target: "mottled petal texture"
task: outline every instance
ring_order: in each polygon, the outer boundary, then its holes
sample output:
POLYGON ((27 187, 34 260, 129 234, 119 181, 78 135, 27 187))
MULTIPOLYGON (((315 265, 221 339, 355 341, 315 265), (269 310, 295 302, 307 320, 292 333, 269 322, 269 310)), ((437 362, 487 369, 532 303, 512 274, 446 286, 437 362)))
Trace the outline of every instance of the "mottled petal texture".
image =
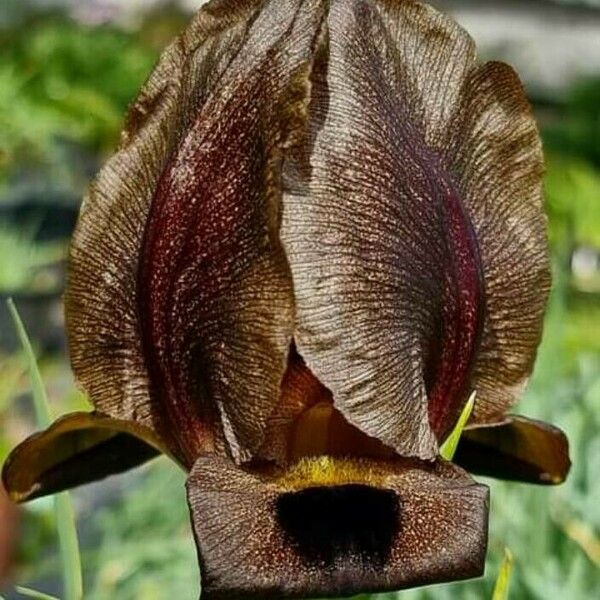
MULTIPOLYGON (((308 193, 301 189, 285 198, 282 234, 293 272, 298 314, 297 347, 311 369, 333 393, 337 407, 359 428, 393 446, 401 453, 431 459, 437 452, 436 432, 442 435, 451 424, 456 407, 444 412, 441 424, 428 422, 429 404, 443 408, 448 404, 460 406, 481 326, 482 285, 477 244, 468 216, 464 212, 456 185, 436 151, 427 145, 419 89, 431 71, 414 72, 414 46, 402 46, 402 35, 389 29, 390 17, 372 1, 331 2, 329 18, 329 54, 325 77, 316 84, 313 118, 316 124, 310 152, 311 173, 308 193)), ((448 33, 449 24, 427 10, 415 16, 410 13, 395 15, 426 35, 424 20, 441 34, 420 40, 424 47, 440 43, 438 62, 463 60, 471 46, 455 43, 456 32, 448 33)), ((450 84, 457 77, 448 69, 450 84)))
POLYGON ((336 405, 352 423, 405 454, 431 459, 455 422, 471 390, 477 390, 476 421, 504 412, 517 396, 532 367, 550 280, 541 191, 542 164, 539 137, 522 88, 510 67, 493 63, 477 67, 472 40, 457 24, 425 5, 414 1, 335 0, 330 2, 327 49, 312 74, 313 90, 307 140, 285 195, 282 236, 293 274, 297 308, 296 346, 311 370, 333 393, 336 405))
POLYGON ((241 459, 259 446, 265 422, 277 400, 292 334, 293 296, 288 267, 277 236, 281 192, 280 173, 284 146, 293 144, 294 132, 303 121, 308 71, 323 9, 319 1, 213 2, 200 12, 191 26, 165 54, 133 108, 121 150, 102 171, 84 205, 72 249, 67 305, 67 319, 74 372, 98 409, 117 418, 132 419, 157 429, 190 467, 199 450, 220 448, 224 437, 232 454, 241 459))
POLYGON ((473 69, 464 84, 460 102, 449 130, 446 159, 459 184, 478 239, 485 278, 486 316, 481 343, 473 369, 473 386, 478 392, 473 418, 477 422, 493 421, 515 403, 523 389, 531 372, 542 333, 543 318, 551 282, 547 237, 547 220, 543 210, 542 178, 543 172, 543 158, 539 134, 523 88, 515 72, 506 64, 491 62, 473 69))
POLYGON ((279 475, 244 472, 225 459, 201 456, 188 479, 188 495, 203 577, 202 599, 341 597, 361 592, 394 590, 415 585, 476 576, 482 573, 487 539, 487 488, 474 483, 462 470, 448 463, 426 464, 415 461, 385 463, 365 461, 310 461, 302 465, 297 473, 279 475), (334 471, 334 480, 323 486, 329 471, 334 471))

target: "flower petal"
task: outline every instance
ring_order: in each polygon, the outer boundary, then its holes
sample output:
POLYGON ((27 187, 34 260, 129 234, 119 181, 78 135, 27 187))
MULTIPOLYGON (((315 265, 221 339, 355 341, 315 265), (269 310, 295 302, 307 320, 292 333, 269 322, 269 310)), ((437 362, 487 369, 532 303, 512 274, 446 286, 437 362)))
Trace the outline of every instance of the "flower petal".
POLYGON ((190 467, 199 450, 223 448, 223 436, 237 459, 245 457, 259 446, 266 419, 276 401, 291 339, 293 299, 290 276, 277 233, 280 196, 280 172, 285 146, 291 145, 303 114, 309 66, 322 12, 319 0, 217 1, 209 3, 165 54, 131 110, 121 149, 100 174, 84 204, 71 251, 71 268, 66 300, 70 347, 74 372, 98 409, 116 418, 133 420, 159 431, 175 455, 190 467))
POLYGON ((4 486, 14 501, 22 502, 97 480, 135 467, 166 451, 152 431, 132 422, 120 421, 95 413, 71 413, 56 421, 46 430, 31 436, 13 450, 3 466, 2 475, 4 486))
POLYGON ((329 20, 329 58, 321 78, 313 76, 313 130, 309 191, 298 186, 285 197, 282 235, 293 273, 298 311, 297 347, 312 371, 333 392, 336 405, 352 423, 403 453, 429 459, 437 454, 437 441, 452 427, 462 405, 482 323, 483 293, 477 244, 454 181, 432 143, 440 137, 440 129, 460 91, 461 79, 473 58, 472 42, 460 28, 428 7, 410 2, 394 3, 354 0, 331 2, 329 20))
POLYGON ((543 484, 559 484, 565 480, 571 465, 567 438, 561 430, 546 423, 511 414, 500 422, 473 426, 465 429, 454 460, 464 468, 473 473, 504 479, 543 484))
POLYGON ((333 405, 332 393, 322 385, 306 366, 293 345, 282 384, 279 404, 269 419, 263 442, 256 459, 276 462, 279 466, 284 467, 304 457, 326 455, 339 457, 388 458, 396 455, 392 449, 383 445, 379 440, 368 436, 349 423, 333 405))
POLYGON ((282 236, 294 278, 298 314, 297 345, 309 368, 332 391, 336 404, 350 422, 405 454, 431 459, 455 423, 471 391, 478 391, 474 420, 503 412, 519 391, 533 364, 549 282, 544 216, 541 204, 541 157, 539 137, 521 85, 509 67, 495 63, 476 67, 473 41, 458 25, 421 2, 380 0, 330 1, 328 57, 313 74, 310 133, 302 159, 308 163, 284 198, 282 236))
POLYGON ((263 442, 258 454, 260 459, 272 460, 281 465, 285 465, 290 457, 290 442, 293 438, 297 421, 303 413, 319 403, 332 403, 331 393, 317 379, 306 366, 303 360, 298 354, 293 344, 288 357, 288 364, 281 385, 280 399, 277 406, 269 418, 265 432, 263 442))
POLYGON ((277 474, 254 474, 239 469, 225 458, 200 457, 188 480, 188 495, 202 572, 202 597, 207 599, 232 598, 249 599, 344 596, 367 591, 374 592, 477 576, 483 572, 487 535, 488 488, 474 483, 462 470, 449 463, 426 464, 411 460, 390 462, 337 460, 323 458, 304 462, 291 471, 277 474))
POLYGON ((543 318, 551 280, 542 190, 543 158, 539 134, 522 85, 514 71, 505 64, 492 62, 472 70, 464 84, 461 98, 450 126, 445 159, 460 183, 466 209, 473 223, 479 244, 485 281, 486 299, 486 317, 479 351, 474 365, 472 386, 478 392, 472 421, 481 422, 497 420, 517 399, 531 372, 541 337, 543 318))

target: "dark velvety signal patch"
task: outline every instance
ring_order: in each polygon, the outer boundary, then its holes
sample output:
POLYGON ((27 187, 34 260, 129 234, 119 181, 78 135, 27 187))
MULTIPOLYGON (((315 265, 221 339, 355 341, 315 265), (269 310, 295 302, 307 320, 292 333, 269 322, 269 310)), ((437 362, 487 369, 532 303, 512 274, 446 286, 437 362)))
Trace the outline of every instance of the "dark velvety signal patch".
POLYGON ((295 492, 286 493, 277 498, 276 505, 277 520, 291 544, 306 562, 331 568, 340 561, 355 557, 371 565, 383 565, 386 561, 399 526, 400 508, 398 498, 392 490, 378 489, 366 485, 348 484, 339 486, 311 487, 295 492))

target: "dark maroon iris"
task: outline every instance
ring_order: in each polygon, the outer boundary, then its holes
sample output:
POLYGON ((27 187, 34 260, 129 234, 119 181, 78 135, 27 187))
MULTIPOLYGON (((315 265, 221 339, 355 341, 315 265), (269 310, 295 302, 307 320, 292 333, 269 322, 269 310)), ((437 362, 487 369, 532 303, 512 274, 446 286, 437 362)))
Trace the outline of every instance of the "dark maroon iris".
POLYGON ((463 470, 540 483, 562 482, 569 468, 567 438, 552 426, 507 414, 530 375, 540 337, 550 278, 541 186, 543 162, 538 132, 520 82, 510 67, 499 63, 476 64, 473 40, 454 22, 418 0, 210 0, 163 55, 130 110, 120 147, 92 184, 82 208, 71 250, 66 316, 72 367, 96 411, 69 415, 17 447, 3 469, 4 483, 14 499, 24 501, 128 469, 163 452, 188 471, 187 493, 202 573, 203 598, 336 597, 478 576, 484 568, 487 539, 488 491, 463 470), (440 449, 474 392, 477 401, 453 463, 440 457, 440 449))

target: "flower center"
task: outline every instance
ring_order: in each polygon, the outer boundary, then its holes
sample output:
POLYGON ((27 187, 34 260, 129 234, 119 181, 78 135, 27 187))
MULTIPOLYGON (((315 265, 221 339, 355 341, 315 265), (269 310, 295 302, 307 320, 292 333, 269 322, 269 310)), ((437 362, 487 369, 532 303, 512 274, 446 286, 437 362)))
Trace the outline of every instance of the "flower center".
POLYGON ((382 458, 394 457, 395 452, 378 440, 367 435, 349 423, 337 409, 330 402, 320 402, 299 416, 295 423, 289 442, 289 458, 295 461, 304 457, 318 456, 322 455, 335 456, 382 458))

